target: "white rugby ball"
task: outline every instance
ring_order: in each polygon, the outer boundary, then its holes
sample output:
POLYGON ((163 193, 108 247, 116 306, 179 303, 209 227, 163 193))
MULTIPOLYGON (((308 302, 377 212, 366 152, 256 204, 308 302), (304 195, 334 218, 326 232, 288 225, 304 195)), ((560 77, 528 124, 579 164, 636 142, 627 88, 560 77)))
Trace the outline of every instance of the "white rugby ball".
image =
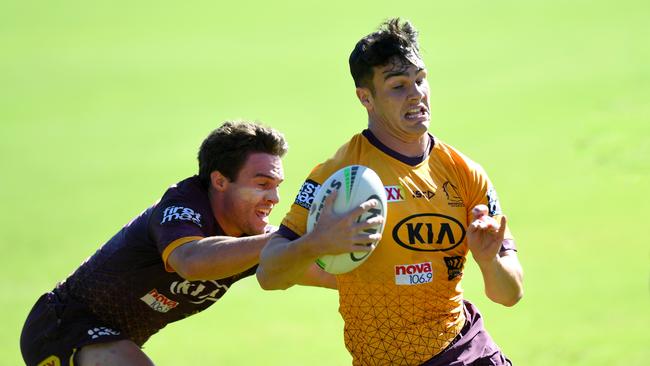
MULTIPOLYGON (((347 212, 357 207, 362 203, 371 199, 375 199, 379 202, 378 206, 366 211, 356 219, 356 223, 380 215, 386 218, 387 210, 387 199, 385 189, 378 175, 370 168, 360 165, 351 165, 343 168, 334 173, 323 183, 313 199, 307 222, 307 232, 312 231, 320 216, 326 198, 334 191, 339 191, 335 200, 333 209, 335 213, 340 214, 347 212)), ((320 258, 316 262, 322 269, 333 274, 341 274, 351 271, 363 263, 372 252, 353 252, 336 255, 326 255, 320 258)), ((365 230, 368 233, 383 233, 384 223, 365 230)), ((370 246, 376 242, 361 243, 370 246)))

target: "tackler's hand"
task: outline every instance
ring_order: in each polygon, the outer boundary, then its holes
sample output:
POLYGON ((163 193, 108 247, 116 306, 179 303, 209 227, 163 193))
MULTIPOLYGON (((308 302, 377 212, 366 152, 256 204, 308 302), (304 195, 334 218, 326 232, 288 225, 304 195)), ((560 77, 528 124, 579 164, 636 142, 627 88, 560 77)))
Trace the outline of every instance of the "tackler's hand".
POLYGON ((472 213, 474 219, 469 226, 467 237, 469 248, 474 258, 479 265, 488 263, 496 259, 504 239, 507 219, 503 215, 499 223, 493 218, 488 215, 488 207, 485 205, 478 205, 473 208, 472 213))

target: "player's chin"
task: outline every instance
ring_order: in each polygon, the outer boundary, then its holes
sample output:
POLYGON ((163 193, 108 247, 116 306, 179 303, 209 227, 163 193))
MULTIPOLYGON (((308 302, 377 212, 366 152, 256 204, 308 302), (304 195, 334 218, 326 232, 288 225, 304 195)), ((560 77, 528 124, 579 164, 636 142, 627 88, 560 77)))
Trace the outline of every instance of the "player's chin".
POLYGON ((405 126, 410 132, 417 133, 423 133, 427 131, 429 127, 430 123, 430 120, 426 119, 418 119, 416 120, 403 118, 403 126, 405 126))
POLYGON ((267 218, 262 219, 258 218, 257 218, 249 225, 251 233, 248 234, 251 235, 257 235, 265 233, 266 228, 269 224, 269 222, 267 218))

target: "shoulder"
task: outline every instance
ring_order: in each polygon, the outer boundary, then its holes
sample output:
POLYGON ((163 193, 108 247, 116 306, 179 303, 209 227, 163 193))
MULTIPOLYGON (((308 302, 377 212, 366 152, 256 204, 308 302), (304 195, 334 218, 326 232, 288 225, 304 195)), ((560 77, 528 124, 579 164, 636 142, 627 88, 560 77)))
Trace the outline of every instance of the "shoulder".
POLYGON ((161 216, 161 223, 175 219, 179 219, 185 221, 192 221, 196 223, 200 226, 203 226, 203 220, 210 212, 210 208, 207 190, 200 181, 198 176, 192 176, 177 183, 170 186, 163 195, 159 202, 155 206, 154 213, 161 216))
POLYGON ((435 152, 437 159, 432 159, 432 162, 438 162, 447 165, 453 166, 457 169, 460 169, 469 173, 477 172, 484 175, 484 171, 481 165, 451 145, 441 140, 436 138, 433 151, 435 152))
POLYGON ((362 147, 364 138, 361 134, 355 134, 349 141, 344 144, 328 159, 316 165, 311 171, 303 183, 299 190, 294 203, 304 208, 309 209, 313 199, 323 183, 335 172, 345 166, 357 163, 355 157, 358 156, 359 152, 362 147))
POLYGON ((368 149, 368 144, 366 138, 360 133, 353 135, 350 140, 338 148, 336 152, 330 158, 314 167, 309 176, 309 179, 319 183, 319 184, 326 180, 329 176, 341 168, 345 166, 358 163, 360 157, 364 152, 364 150, 368 149))
POLYGON ((207 189, 201 182, 198 176, 192 176, 170 186, 168 188, 163 195, 160 200, 161 203, 168 201, 176 201, 207 204, 207 200, 208 196, 207 189))

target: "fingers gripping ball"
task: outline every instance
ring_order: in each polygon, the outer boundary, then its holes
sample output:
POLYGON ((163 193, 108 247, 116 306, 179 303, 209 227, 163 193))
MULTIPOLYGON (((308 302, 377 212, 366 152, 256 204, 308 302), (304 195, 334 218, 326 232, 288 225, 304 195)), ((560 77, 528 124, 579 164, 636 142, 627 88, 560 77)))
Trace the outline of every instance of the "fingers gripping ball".
MULTIPOLYGON (((335 191, 339 191, 333 203, 333 209, 335 213, 340 214, 347 212, 357 207, 362 203, 371 199, 375 199, 379 202, 377 206, 366 211, 356 218, 356 222, 361 222, 380 215, 386 218, 387 208, 387 199, 384 187, 378 175, 370 168, 359 165, 351 165, 343 168, 334 173, 324 182, 314 198, 313 203, 310 209, 307 222, 307 231, 309 232, 313 230, 323 209, 326 198, 335 191)), ((372 252, 354 252, 335 255, 324 255, 315 262, 328 273, 337 274, 349 272, 363 263, 370 256, 372 252)), ((367 234, 382 233, 384 228, 384 222, 365 230, 367 234)), ((377 242, 368 242, 363 244, 375 248, 377 242)))

